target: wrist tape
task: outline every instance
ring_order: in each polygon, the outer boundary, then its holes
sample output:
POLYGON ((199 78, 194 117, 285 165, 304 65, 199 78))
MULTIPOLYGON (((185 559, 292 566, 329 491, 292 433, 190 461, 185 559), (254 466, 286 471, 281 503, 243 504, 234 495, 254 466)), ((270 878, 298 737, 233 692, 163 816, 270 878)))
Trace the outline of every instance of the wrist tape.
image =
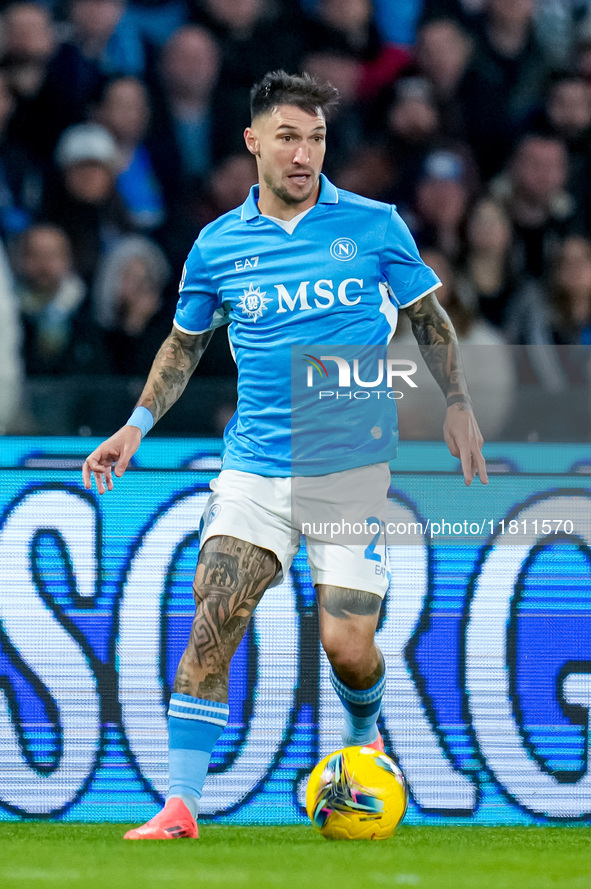
POLYGON ((150 411, 146 407, 136 407, 126 424, 139 428, 143 438, 150 430, 154 424, 154 418, 150 411))

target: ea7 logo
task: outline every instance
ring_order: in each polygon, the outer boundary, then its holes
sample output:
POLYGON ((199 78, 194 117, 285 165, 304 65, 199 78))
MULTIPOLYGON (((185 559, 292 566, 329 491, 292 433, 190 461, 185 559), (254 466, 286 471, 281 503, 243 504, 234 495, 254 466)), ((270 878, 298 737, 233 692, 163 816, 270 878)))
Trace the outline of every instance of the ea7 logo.
POLYGON ((259 256, 254 256, 249 258, 241 259, 235 261, 235 266, 236 270, 252 269, 257 267, 259 260, 259 256))
POLYGON ((340 238, 331 243, 330 252, 333 258, 340 261, 350 261, 357 255, 357 245, 352 239, 346 238, 340 238))

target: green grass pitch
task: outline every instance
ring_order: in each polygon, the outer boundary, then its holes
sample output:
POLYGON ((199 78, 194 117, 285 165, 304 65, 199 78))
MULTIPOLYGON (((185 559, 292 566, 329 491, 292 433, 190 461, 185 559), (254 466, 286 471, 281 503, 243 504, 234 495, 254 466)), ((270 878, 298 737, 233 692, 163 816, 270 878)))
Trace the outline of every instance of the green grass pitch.
POLYGON ((203 824, 199 841, 123 842, 124 824, 29 823, 0 823, 0 886, 4 889, 155 889, 159 887, 226 887, 232 889, 374 889, 406 886, 427 889, 586 889, 591 888, 591 835, 588 827, 401 827, 393 839, 380 842, 327 842, 308 827, 239 827, 203 824))

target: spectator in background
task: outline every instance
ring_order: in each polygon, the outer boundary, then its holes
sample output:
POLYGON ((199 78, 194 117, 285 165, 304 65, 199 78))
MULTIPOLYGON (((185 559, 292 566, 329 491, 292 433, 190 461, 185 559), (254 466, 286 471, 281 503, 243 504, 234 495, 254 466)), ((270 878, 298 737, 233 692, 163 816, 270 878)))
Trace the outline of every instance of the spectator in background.
POLYGON ((412 204, 417 184, 423 170, 426 156, 433 150, 440 137, 440 117, 431 84, 423 77, 412 75, 401 77, 393 87, 391 100, 384 114, 386 128, 385 143, 396 170, 396 178, 391 197, 393 202, 407 208, 412 204))
MULTIPOLYGON (((555 345, 559 346, 582 345, 591 346, 591 241, 575 234, 564 239, 558 247, 549 269, 548 282, 535 282, 515 307, 511 317, 512 334, 516 342, 532 345, 555 345)), ((552 382, 550 373, 543 373, 542 377, 547 388, 555 390, 556 379, 552 382)), ((545 354, 544 360, 549 369, 557 360, 555 355, 552 363, 545 354)))
POLYGON ((532 119, 531 128, 562 139, 568 150, 569 170, 567 189, 573 195, 577 195, 583 229, 591 231, 591 93, 584 79, 579 75, 568 72, 563 72, 556 75, 548 92, 544 108, 532 119))
MULTIPOLYGON (((373 0, 372 4, 376 25, 383 41, 387 44, 411 48, 415 45, 416 28, 425 7, 430 7, 432 0, 378 0, 373 0)), ((299 4, 304 12, 311 14, 320 6, 320 0, 299 0, 299 4)), ((458 4, 461 0, 433 0, 437 5, 441 2, 458 4)), ((282 0, 287 4, 292 0, 282 0)))
POLYGON ((420 28, 417 35, 417 62, 422 73, 429 81, 438 107, 442 131, 446 137, 463 140, 469 138, 473 129, 479 123, 473 119, 480 116, 480 98, 477 86, 480 80, 470 68, 473 46, 473 42, 468 34, 459 23, 449 18, 427 20, 420 28))
MULTIPOLYGON (((174 212, 160 236, 160 242, 164 248, 172 266, 175 279, 179 279, 187 254, 201 229, 220 215, 240 205, 245 200, 250 188, 256 181, 256 166, 252 157, 246 151, 226 157, 218 164, 204 182, 198 194, 185 202, 182 213, 174 212)), ((214 351, 211 342, 202 359, 206 366, 209 361, 206 353, 214 351)))
POLYGON ((399 46, 387 45, 377 28, 374 19, 374 4, 369 0, 319 0, 310 16, 304 20, 303 37, 309 53, 329 52, 348 57, 359 64, 357 83, 357 97, 363 102, 373 101, 383 88, 394 81, 404 66, 411 62, 411 53, 399 46))
POLYGON ((479 110, 479 126, 471 131, 471 143, 485 180, 498 172, 509 156, 522 122, 542 100, 549 76, 549 66, 534 34, 534 0, 486 0, 481 18, 476 21, 476 41, 471 70, 486 87, 481 92, 481 104, 479 110))
POLYGON ((57 146, 55 160, 60 174, 52 194, 48 194, 45 209, 46 218, 64 229, 71 241, 74 268, 87 284, 91 283, 99 259, 107 252, 114 247, 121 236, 134 230, 131 221, 115 189, 116 177, 120 169, 120 156, 112 136, 102 127, 97 124, 81 124, 68 129, 62 136, 57 146))
POLYGON ((23 335, 14 289, 14 283, 3 246, 0 240, 0 434, 22 432, 24 419, 22 409, 23 365, 21 355, 23 335))
POLYGON ((89 104, 96 100, 106 79, 113 74, 143 74, 148 60, 147 50, 132 27, 124 18, 126 0, 71 0, 68 25, 65 29, 64 40, 57 46, 53 24, 46 6, 29 2, 13 4, 5 15, 8 25, 9 41, 5 51, 9 71, 14 72, 15 90, 19 101, 13 124, 14 134, 42 159, 51 156, 61 132, 69 126, 86 120, 89 104), (29 34, 27 41, 20 38, 15 46, 15 34, 29 34))
POLYGON ((515 264, 517 272, 540 278, 548 267, 558 242, 575 226, 577 206, 574 197, 566 191, 568 176, 568 155, 564 142, 556 137, 533 133, 525 135, 519 142, 506 172, 491 182, 490 195, 503 205, 513 225, 515 264))
POLYGON ((575 32, 572 51, 572 62, 575 70, 585 81, 591 89, 591 12, 579 25, 575 32))
POLYGON ((400 183, 396 173, 397 168, 394 157, 390 154, 383 144, 362 143, 346 162, 340 166, 334 181, 337 186, 346 190, 354 192, 370 199, 391 202, 391 196, 397 192, 400 183))
POLYGON ((513 234, 510 219, 502 206, 486 196, 475 204, 468 217, 466 227, 466 243, 456 277, 457 291, 463 306, 497 328, 503 329, 506 325, 509 311, 518 294, 519 283, 513 268, 512 242, 513 234))
POLYGON ((295 8, 286 13, 268 0, 204 0, 192 4, 190 15, 192 21, 208 29, 216 38, 221 49, 219 78, 213 102, 213 150, 216 163, 225 156, 243 150, 242 130, 250 123, 248 111, 251 85, 268 71, 281 68, 293 71, 299 70, 305 48, 302 41, 301 16, 295 8), (234 125, 228 128, 228 121, 233 121, 234 125))
POLYGON ((547 95, 542 119, 549 131, 565 141, 571 155, 588 153, 591 146, 591 95, 583 78, 573 73, 568 72, 557 74, 554 78, 547 95))
POLYGON ((37 94, 43 83, 48 63, 55 49, 56 39, 50 12, 44 4, 33 2, 16 2, 7 6, 2 15, 2 66, 8 77, 11 89, 15 97, 27 99, 37 94))
POLYGON ((308 48, 312 51, 330 49, 345 53, 361 61, 374 58, 381 52, 383 41, 373 21, 373 5, 371 0, 319 0, 315 8, 312 16, 308 17, 305 29, 308 48))
POLYGON ((212 172, 205 184, 203 193, 197 205, 194 217, 197 231, 227 212, 239 206, 247 197, 250 189, 256 182, 256 165, 251 155, 243 153, 230 155, 220 162, 212 172))
POLYGON ((388 0, 374 0, 375 16, 377 25, 384 40, 390 44, 406 46, 410 48, 416 44, 416 29, 425 5, 430 0, 397 0, 396 4, 388 0))
POLYGON ((568 237, 559 245, 549 269, 548 281, 530 281, 523 291, 511 314, 509 331, 513 341, 523 345, 519 352, 519 371, 521 384, 525 387, 513 424, 517 437, 534 434, 551 440, 588 441, 590 429, 590 406, 588 400, 588 388, 590 379, 589 346, 591 342, 591 243, 585 237, 568 237))
POLYGON ((558 252, 551 282, 552 334, 554 341, 559 344, 572 345, 581 344, 591 346, 591 243, 587 238, 572 236, 563 242, 558 252))
POLYGON ((212 94, 219 74, 220 54, 217 42, 207 29, 195 25, 185 25, 175 32, 163 48, 160 63, 162 94, 160 105, 155 109, 156 115, 155 127, 164 145, 168 142, 169 162, 177 172, 177 187, 176 200, 182 201, 189 187, 200 184, 211 168, 213 159, 212 140, 212 94))
POLYGON ((93 306, 96 319, 103 333, 103 354, 106 372, 125 375, 144 375, 150 368, 155 353, 170 331, 173 300, 168 300, 165 290, 170 279, 171 269, 163 251, 145 236, 126 237, 100 263, 93 292, 93 306))
MULTIPOLYGON (((40 3, 30 2, 16 2, 7 7, 2 16, 2 68, 15 103, 8 132, 9 140, 26 146, 39 163, 44 161, 49 141, 45 130, 50 126, 49 113, 45 106, 47 83, 57 43, 52 19, 48 8, 40 3)), ((52 113, 59 119, 64 112, 57 104, 52 113)), ((68 97, 63 97, 66 102, 75 89, 75 84, 70 84, 68 97)))
POLYGON ((126 18, 131 21, 139 34, 151 45, 159 48, 168 40, 172 33, 184 24, 187 18, 187 3, 183 0, 130 0, 127 12, 126 18))
POLYGON ((121 167, 116 179, 116 188, 136 228, 145 231, 150 231, 161 225, 165 218, 165 205, 162 185, 158 180, 150 150, 145 141, 148 131, 151 110, 148 91, 144 83, 135 77, 126 76, 110 80, 95 110, 95 119, 109 131, 117 145, 121 167))
POLYGON ((15 100, 9 89, 8 78, 5 72, 0 68, 0 238, 9 241, 13 235, 20 233, 30 223, 32 214, 38 209, 42 196, 42 176, 40 168, 34 164, 25 146, 9 136, 10 122, 15 106, 15 100))
POLYGON ((268 4, 263 0, 197 0, 191 4, 190 19, 198 23, 212 31, 220 41, 230 38, 250 37, 258 24, 268 13, 268 4))
MULTIPOLYGON (((562 67, 567 63, 572 47, 577 25, 590 7, 589 0, 534 0, 533 21, 536 38, 546 57, 553 68, 562 67)), ((473 27, 475 17, 485 9, 490 0, 405 0, 404 5, 417 2, 423 6, 423 20, 440 16, 444 14, 454 18, 469 30, 473 27)), ((389 5, 389 0, 380 1, 389 5)))
POLYGON ((452 264, 460 258, 463 245, 464 229, 468 209, 476 191, 476 186, 468 155, 458 149, 440 149, 427 154, 416 190, 414 206, 407 221, 420 248, 437 248, 452 264))
POLYGON ((70 243, 64 231, 54 225, 33 225, 22 234, 17 244, 15 256, 15 272, 17 297, 24 330, 24 355, 27 374, 62 374, 75 371, 84 365, 92 356, 85 354, 88 330, 81 339, 77 332, 84 325, 78 324, 85 300, 85 286, 73 269, 70 243))
POLYGON ((145 71, 147 60, 147 48, 139 36, 133 24, 126 15, 127 0, 70 0, 69 20, 72 28, 71 35, 72 44, 89 63, 93 62, 104 76, 123 74, 141 76, 145 71))
POLYGON ((456 271, 445 255, 439 250, 431 248, 426 248, 421 251, 421 258, 434 269, 442 282, 442 286, 437 296, 438 300, 450 317, 458 336, 458 340, 463 343, 468 342, 483 345, 489 342, 500 343, 504 342, 504 338, 497 332, 493 331, 491 327, 480 315, 475 306, 470 307, 465 304, 458 293, 456 271))
POLYGON ((534 13, 536 37, 554 69, 560 69, 568 65, 571 57, 578 24, 590 7, 589 0, 537 0, 534 13))

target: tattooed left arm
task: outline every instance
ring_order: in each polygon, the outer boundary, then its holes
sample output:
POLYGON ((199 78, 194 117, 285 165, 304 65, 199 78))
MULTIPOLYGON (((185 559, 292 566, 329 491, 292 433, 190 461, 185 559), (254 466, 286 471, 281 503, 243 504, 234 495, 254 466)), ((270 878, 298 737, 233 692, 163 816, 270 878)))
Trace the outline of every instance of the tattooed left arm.
POLYGON ((449 404, 471 405, 463 370, 457 337, 450 318, 439 303, 433 291, 410 306, 405 310, 422 355, 431 373, 442 390, 449 404))
POLYGON ((476 473, 484 485, 488 483, 485 460, 482 454, 483 439, 474 416, 463 369, 457 337, 450 318, 438 302, 435 292, 431 292, 406 309, 414 335, 427 366, 446 397, 447 410, 444 428, 444 438, 452 455, 460 459, 466 485, 470 485, 476 473))

